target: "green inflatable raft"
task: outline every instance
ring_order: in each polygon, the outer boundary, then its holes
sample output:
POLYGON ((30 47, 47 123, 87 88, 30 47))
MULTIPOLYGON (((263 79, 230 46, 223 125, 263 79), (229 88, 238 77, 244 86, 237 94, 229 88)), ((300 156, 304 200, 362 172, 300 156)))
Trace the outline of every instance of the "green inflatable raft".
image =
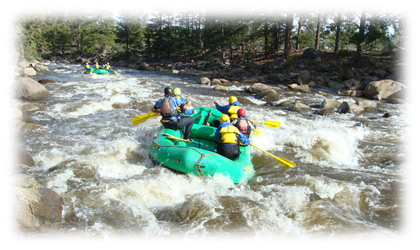
POLYGON ((182 139, 183 133, 179 130, 175 130, 167 128, 161 127, 153 141, 148 153, 152 159, 158 163, 169 168, 183 173, 192 174, 202 177, 207 176, 212 176, 219 174, 229 177, 235 183, 247 182, 254 176, 255 172, 253 167, 251 154, 252 146, 240 146, 241 155, 236 159, 231 160, 221 155, 216 153, 217 142, 214 137, 220 117, 222 113, 216 109, 205 107, 200 107, 195 109, 197 113, 190 116, 195 120, 192 129, 191 136, 192 142, 188 142, 182 139))
POLYGON ((91 73, 103 75, 108 75, 110 74, 108 70, 104 69, 96 69, 91 72, 89 71, 85 71, 84 74, 88 74, 91 73))

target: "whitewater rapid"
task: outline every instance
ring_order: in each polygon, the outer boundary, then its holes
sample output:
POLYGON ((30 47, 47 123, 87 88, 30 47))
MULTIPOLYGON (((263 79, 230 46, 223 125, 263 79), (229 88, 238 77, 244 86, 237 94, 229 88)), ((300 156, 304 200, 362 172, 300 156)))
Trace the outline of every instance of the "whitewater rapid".
MULTIPOLYGON (((276 107, 268 107, 251 95, 244 92, 244 85, 230 87, 230 93, 215 92, 211 86, 198 85, 195 78, 139 71, 125 68, 117 68, 119 75, 81 75, 81 65, 63 64, 50 64, 51 72, 38 77, 57 81, 45 85, 52 97, 39 102, 45 104, 45 109, 28 113, 36 122, 44 127, 40 131, 18 135, 18 140, 34 158, 36 166, 26 170, 42 184, 56 192, 64 198, 62 233, 79 232, 89 235, 139 234, 144 236, 229 234, 270 235, 309 235, 368 232, 386 234, 396 234, 401 220, 401 199, 405 153, 406 146, 403 142, 407 115, 403 105, 378 103, 378 111, 361 114, 335 114, 320 116, 286 111, 276 107), (275 155, 289 159, 297 164, 297 168, 284 168, 273 158, 257 150, 253 150, 253 161, 257 175, 250 183, 234 184, 224 176, 202 179, 196 176, 175 173, 161 166, 155 166, 148 156, 148 149, 160 125, 159 118, 151 119, 137 126, 132 125, 131 118, 148 112, 157 100, 162 97, 164 86, 180 87, 185 98, 193 101, 193 107, 214 106, 213 99, 223 104, 231 94, 245 97, 253 103, 245 105, 248 115, 257 121, 272 120, 281 122, 280 129, 258 126, 263 134, 252 138, 253 143, 275 155), (382 118, 383 113, 393 114, 389 119, 382 118)), ((317 94, 308 94, 285 91, 278 103, 294 98, 303 99, 309 104, 321 104, 325 97, 317 94)), ((334 96, 337 100, 344 101, 350 98, 334 96)))

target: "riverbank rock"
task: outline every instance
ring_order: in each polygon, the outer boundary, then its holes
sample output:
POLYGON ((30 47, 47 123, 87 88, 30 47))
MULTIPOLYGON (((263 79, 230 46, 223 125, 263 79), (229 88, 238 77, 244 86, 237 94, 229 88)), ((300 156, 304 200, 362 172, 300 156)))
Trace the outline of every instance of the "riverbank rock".
POLYGON ((49 79, 41 79, 37 81, 41 84, 53 83, 56 83, 56 81, 49 79))
POLYGON ((210 79, 206 77, 202 77, 201 79, 200 77, 200 84, 203 85, 210 85, 211 81, 210 79))
POLYGON ((346 102, 341 103, 337 110, 337 113, 343 114, 348 113, 352 113, 357 115, 358 114, 362 113, 364 111, 363 107, 361 107, 358 105, 354 103, 348 102, 344 101, 346 102))
POLYGON ((35 166, 35 161, 33 159, 26 150, 22 149, 17 149, 17 164, 21 164, 25 165, 29 167, 31 167, 35 166))
POLYGON ((310 88, 308 84, 298 85, 300 84, 292 83, 294 84, 290 84, 286 87, 291 90, 300 92, 309 93, 311 92, 310 88))
POLYGON ((34 101, 39 100, 41 100, 49 96, 50 96, 50 94, 46 88, 36 81, 30 78, 18 78, 15 83, 15 91, 16 97, 34 101))
POLYGON ((333 99, 329 99, 327 98, 321 103, 320 108, 323 109, 337 109, 341 104, 341 102, 333 99))
POLYGON ((15 197, 16 195, 16 208, 14 217, 16 218, 18 229, 28 232, 51 232, 58 231, 61 226, 62 213, 64 202, 62 197, 52 190, 44 187, 36 181, 34 177, 24 174, 18 174, 16 180, 15 197))
POLYGON ((300 72, 297 80, 299 85, 308 84, 312 79, 311 74, 308 70, 304 70, 300 72))
POLYGON ((267 89, 266 89, 257 93, 256 96, 257 99, 266 101, 267 102, 274 102, 280 100, 280 97, 276 90, 272 89, 273 88, 269 88, 267 89))
POLYGON ((367 100, 356 100, 356 104, 363 108, 363 109, 368 110, 375 110, 377 107, 377 103, 375 101, 367 100))
POLYGON ((218 85, 222 83, 220 80, 220 79, 215 78, 211 81, 211 85, 218 85))
POLYGON ((237 96, 238 101, 242 104, 245 105, 253 104, 253 102, 246 98, 241 96, 237 96))
POLYGON ((34 66, 35 70, 39 72, 40 71, 50 71, 50 69, 46 66, 41 64, 37 64, 34 66))
POLYGON ((302 102, 295 102, 295 103, 290 105, 287 109, 288 111, 292 111, 300 113, 304 113, 312 110, 308 105, 302 102))
POLYGON ((397 98, 403 98, 403 90, 406 88, 405 85, 399 82, 393 80, 387 79, 385 80, 375 81, 371 82, 366 86, 365 93, 365 97, 379 100, 397 98))
POLYGON ((229 88, 226 86, 220 85, 216 85, 214 88, 215 91, 225 92, 229 92, 229 88))
POLYGON ((364 91, 360 90, 346 90, 342 92, 338 91, 337 94, 341 96, 359 97, 364 97, 364 91))
POLYGON ((20 76, 27 77, 35 77, 37 74, 36 70, 34 68, 30 67, 24 67, 26 68, 22 68, 20 74, 22 75, 20 76))
POLYGON ((321 115, 326 115, 334 113, 340 106, 342 102, 332 99, 327 98, 321 103, 320 108, 320 109, 315 111, 314 114, 321 115))
POLYGON ((256 83, 252 85, 249 88, 245 89, 246 92, 251 93, 256 93, 269 89, 271 89, 271 86, 261 83, 256 83))
POLYGON ((150 68, 149 64, 148 64, 145 62, 139 62, 136 67, 137 70, 149 70, 150 68))

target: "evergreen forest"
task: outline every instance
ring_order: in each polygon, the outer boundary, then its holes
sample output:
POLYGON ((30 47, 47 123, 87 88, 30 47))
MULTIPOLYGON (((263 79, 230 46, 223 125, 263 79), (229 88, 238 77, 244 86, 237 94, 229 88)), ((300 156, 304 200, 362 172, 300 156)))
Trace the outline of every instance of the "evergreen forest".
POLYGON ((26 59, 46 60, 58 57, 72 61, 101 60, 117 61, 174 62, 181 62, 222 60, 251 67, 259 60, 280 57, 288 58, 296 51, 307 48, 338 54, 351 52, 358 56, 369 53, 390 53, 403 46, 404 35, 402 17, 396 13, 343 12, 327 13, 316 11, 302 13, 292 12, 260 13, 254 14, 216 15, 203 12, 175 13, 164 12, 144 13, 123 13, 116 15, 104 14, 30 15, 19 18, 20 48, 24 53, 26 59))

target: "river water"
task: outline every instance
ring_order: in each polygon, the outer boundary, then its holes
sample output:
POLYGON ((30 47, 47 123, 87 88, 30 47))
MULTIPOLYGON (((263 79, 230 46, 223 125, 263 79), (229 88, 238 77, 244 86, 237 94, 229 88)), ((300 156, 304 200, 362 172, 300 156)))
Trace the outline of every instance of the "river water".
MULTIPOLYGON (((364 235, 368 234, 395 235, 400 232, 404 213, 405 170, 408 146, 404 142, 407 124, 407 113, 405 105, 378 103, 378 111, 360 114, 334 114, 323 116, 285 111, 277 107, 262 106, 263 102, 244 92, 241 85, 230 87, 230 93, 215 92, 212 87, 195 84, 198 79, 118 68, 120 75, 81 75, 81 66, 68 64, 49 64, 51 71, 37 77, 51 79, 57 82, 44 85, 51 94, 50 98, 37 102, 45 104, 45 110, 29 112, 30 116, 45 128, 37 132, 20 134, 18 141, 34 158, 36 166, 26 170, 42 184, 56 192, 65 199, 61 232, 96 236, 135 235, 140 237, 216 235, 286 236, 299 236, 364 235), (262 135, 252 137, 253 143, 277 156, 286 158, 298 164, 296 168, 284 168, 273 158, 257 150, 252 151, 256 175, 251 182, 234 185, 228 178, 220 176, 202 179, 196 176, 175 173, 163 167, 153 165, 148 156, 148 149, 160 125, 158 117, 136 126, 132 125, 131 118, 148 112, 156 100, 162 97, 164 86, 181 87, 183 97, 193 101, 193 107, 214 106, 213 99, 224 105, 230 95, 244 96, 254 103, 245 105, 247 113, 252 119, 281 121, 281 128, 275 129, 259 125, 262 135), (384 113, 392 114, 390 118, 382 118, 384 113)), ((294 98, 303 99, 309 105, 321 104, 325 96, 284 91, 280 102, 294 98)), ((352 100, 347 97, 332 96, 339 101, 352 100)))

